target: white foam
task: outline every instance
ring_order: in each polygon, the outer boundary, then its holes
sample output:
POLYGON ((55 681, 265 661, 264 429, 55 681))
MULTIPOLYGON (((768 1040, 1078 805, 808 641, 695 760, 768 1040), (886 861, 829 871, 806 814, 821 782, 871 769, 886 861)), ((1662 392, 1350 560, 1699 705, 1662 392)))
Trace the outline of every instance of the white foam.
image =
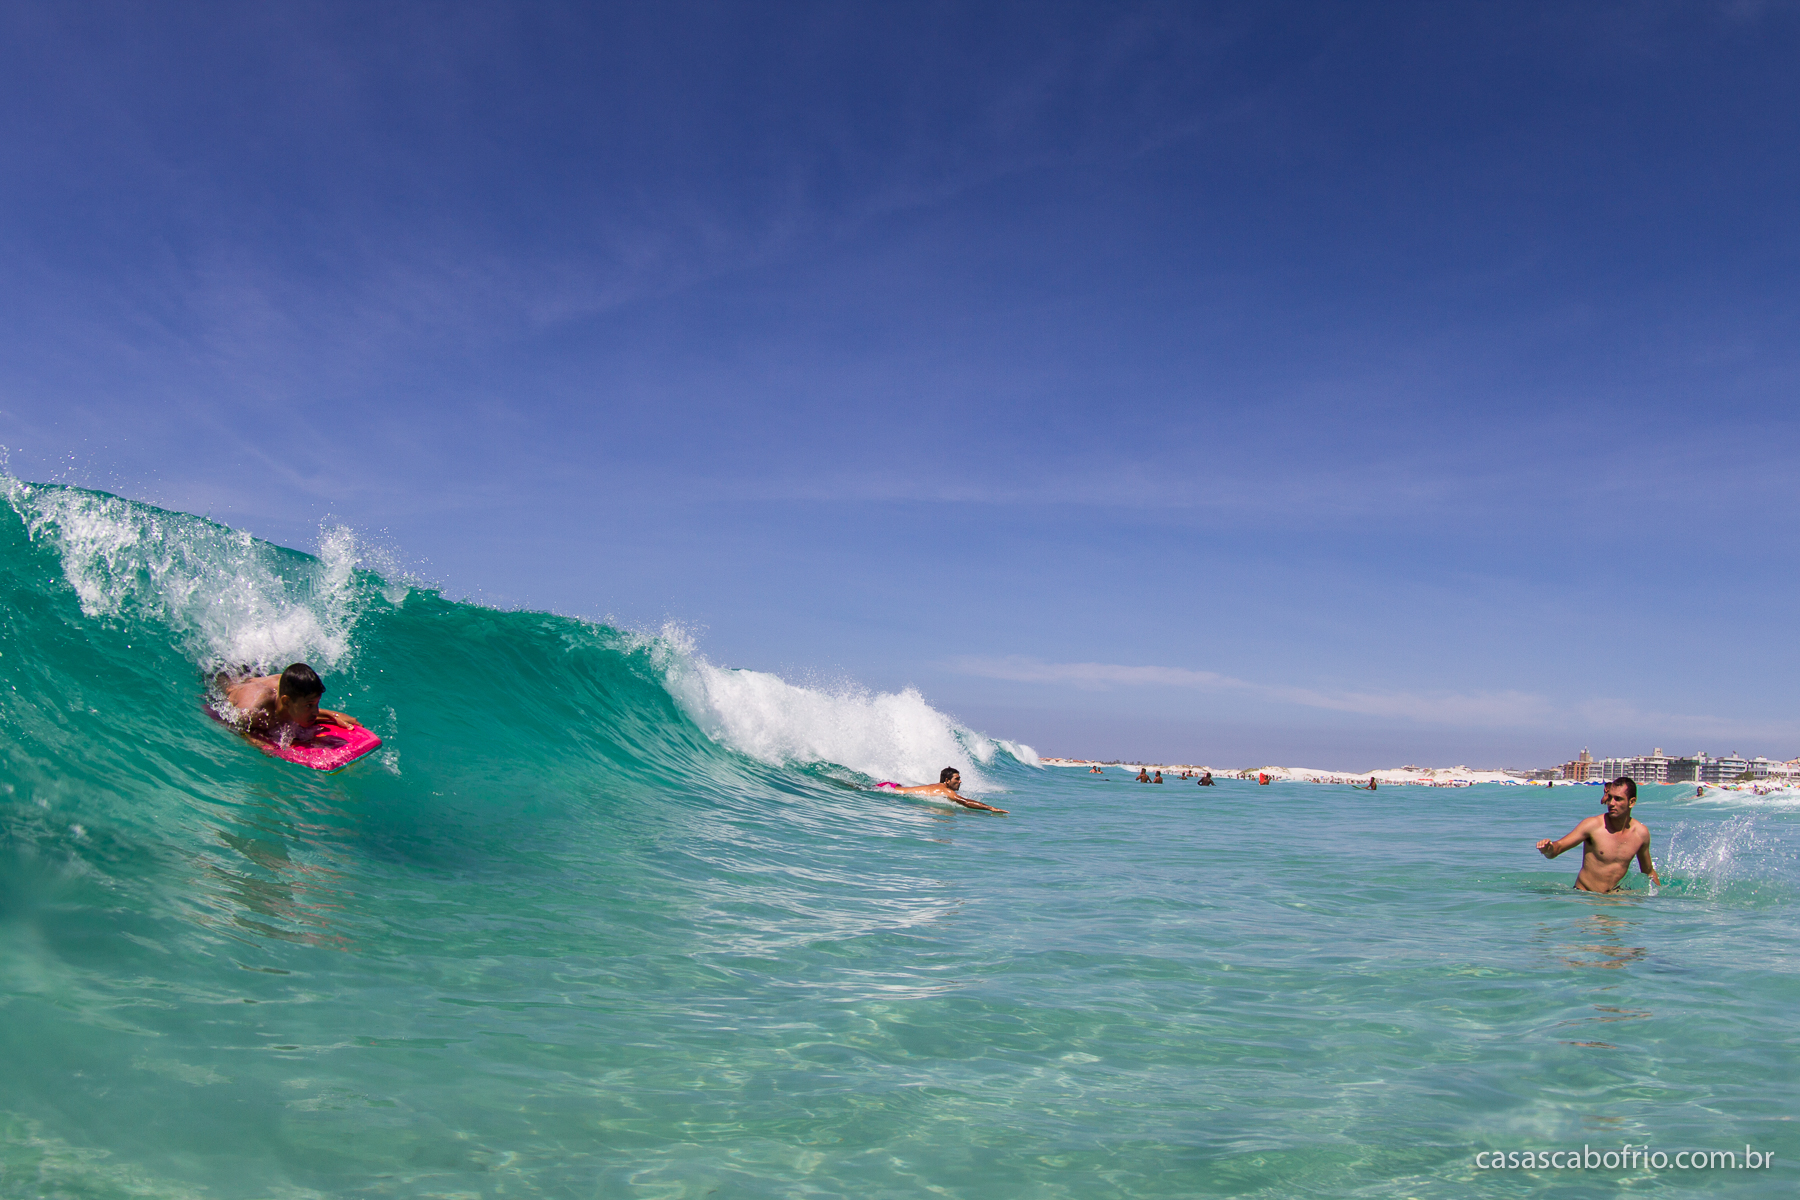
POLYGON ((1036 751, 1028 745, 1004 739, 995 739, 999 748, 1026 765, 1042 768, 1043 763, 1036 751))
POLYGON ((350 635, 360 607, 353 580, 357 559, 356 539, 347 528, 323 528, 319 556, 308 559, 202 518, 155 509, 106 494, 55 486, 31 485, 0 474, 0 488, 34 540, 56 548, 65 578, 89 618, 119 617, 128 610, 163 623, 189 639, 188 649, 202 667, 240 665, 273 670, 302 658, 321 670, 336 666, 350 650, 350 635))
POLYGON ((1002 752, 1032 766, 1042 765, 1030 746, 990 739, 932 708, 915 688, 892 693, 874 693, 853 688, 827 689, 798 686, 768 672, 716 667, 695 651, 691 639, 680 629, 667 628, 660 637, 640 643, 657 653, 670 691, 690 717, 714 740, 772 765, 830 763, 876 778, 906 783, 936 782, 942 767, 953 766, 963 773, 965 790, 980 792, 992 787, 979 770, 1002 752))
POLYGON ((1765 786, 1750 788, 1706 785, 1699 795, 1682 797, 1684 803, 1713 805, 1731 808, 1758 809, 1792 809, 1800 806, 1800 788, 1784 786, 1765 786))

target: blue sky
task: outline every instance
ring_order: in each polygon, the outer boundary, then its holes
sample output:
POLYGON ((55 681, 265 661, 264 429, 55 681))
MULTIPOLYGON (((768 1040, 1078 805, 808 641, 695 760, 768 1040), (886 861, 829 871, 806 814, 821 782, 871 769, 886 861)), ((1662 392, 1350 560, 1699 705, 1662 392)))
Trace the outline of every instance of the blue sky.
POLYGON ((1360 766, 1405 761, 1537 765, 1593 749, 1800 754, 1794 639, 1800 12, 1779 4, 801 5, 10 5, 0 16, 0 437, 20 478, 65 479, 203 513, 290 545, 312 545, 322 518, 345 521, 460 595, 644 624, 688 623, 712 659, 829 683, 919 687, 940 709, 1052 753, 1360 766))

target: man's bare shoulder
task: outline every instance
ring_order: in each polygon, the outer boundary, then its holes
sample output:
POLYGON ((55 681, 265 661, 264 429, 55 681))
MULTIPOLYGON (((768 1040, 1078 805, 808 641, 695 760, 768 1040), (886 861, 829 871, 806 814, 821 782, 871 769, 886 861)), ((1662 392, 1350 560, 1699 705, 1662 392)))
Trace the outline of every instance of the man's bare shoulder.
POLYGON ((235 707, 246 710, 271 704, 277 695, 278 676, 265 676, 239 680, 226 688, 226 698, 235 707))

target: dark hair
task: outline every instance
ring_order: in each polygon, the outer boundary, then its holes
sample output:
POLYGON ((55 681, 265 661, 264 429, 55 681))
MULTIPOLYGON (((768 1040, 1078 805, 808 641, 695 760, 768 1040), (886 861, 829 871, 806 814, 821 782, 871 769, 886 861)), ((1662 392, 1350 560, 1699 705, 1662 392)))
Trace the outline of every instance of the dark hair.
POLYGON ((946 783, 953 777, 960 775, 960 771, 954 767, 944 767, 940 774, 940 784, 946 783))
POLYGON ((1633 801, 1637 798, 1637 788, 1634 780, 1627 776, 1622 776, 1612 781, 1603 788, 1603 792, 1607 789, 1614 787, 1624 787, 1626 798, 1633 801))
POLYGON ((283 697, 296 697, 321 696, 325 690, 324 685, 315 671, 306 663, 293 663, 281 675, 277 693, 283 697))

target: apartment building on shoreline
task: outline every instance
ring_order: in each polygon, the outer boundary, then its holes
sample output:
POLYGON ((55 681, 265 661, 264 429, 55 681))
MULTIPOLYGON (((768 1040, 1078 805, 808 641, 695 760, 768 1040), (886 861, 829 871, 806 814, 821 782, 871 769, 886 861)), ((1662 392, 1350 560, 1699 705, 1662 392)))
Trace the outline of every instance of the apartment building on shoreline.
POLYGON ((1747 758, 1734 754, 1712 756, 1705 753, 1683 756, 1666 755, 1659 746, 1651 754, 1627 758, 1594 759, 1586 747, 1580 755, 1559 768, 1562 778, 1581 782, 1629 777, 1640 784, 1681 783, 1716 784, 1739 781, 1790 780, 1800 776, 1800 758, 1783 762, 1760 757, 1747 758))

